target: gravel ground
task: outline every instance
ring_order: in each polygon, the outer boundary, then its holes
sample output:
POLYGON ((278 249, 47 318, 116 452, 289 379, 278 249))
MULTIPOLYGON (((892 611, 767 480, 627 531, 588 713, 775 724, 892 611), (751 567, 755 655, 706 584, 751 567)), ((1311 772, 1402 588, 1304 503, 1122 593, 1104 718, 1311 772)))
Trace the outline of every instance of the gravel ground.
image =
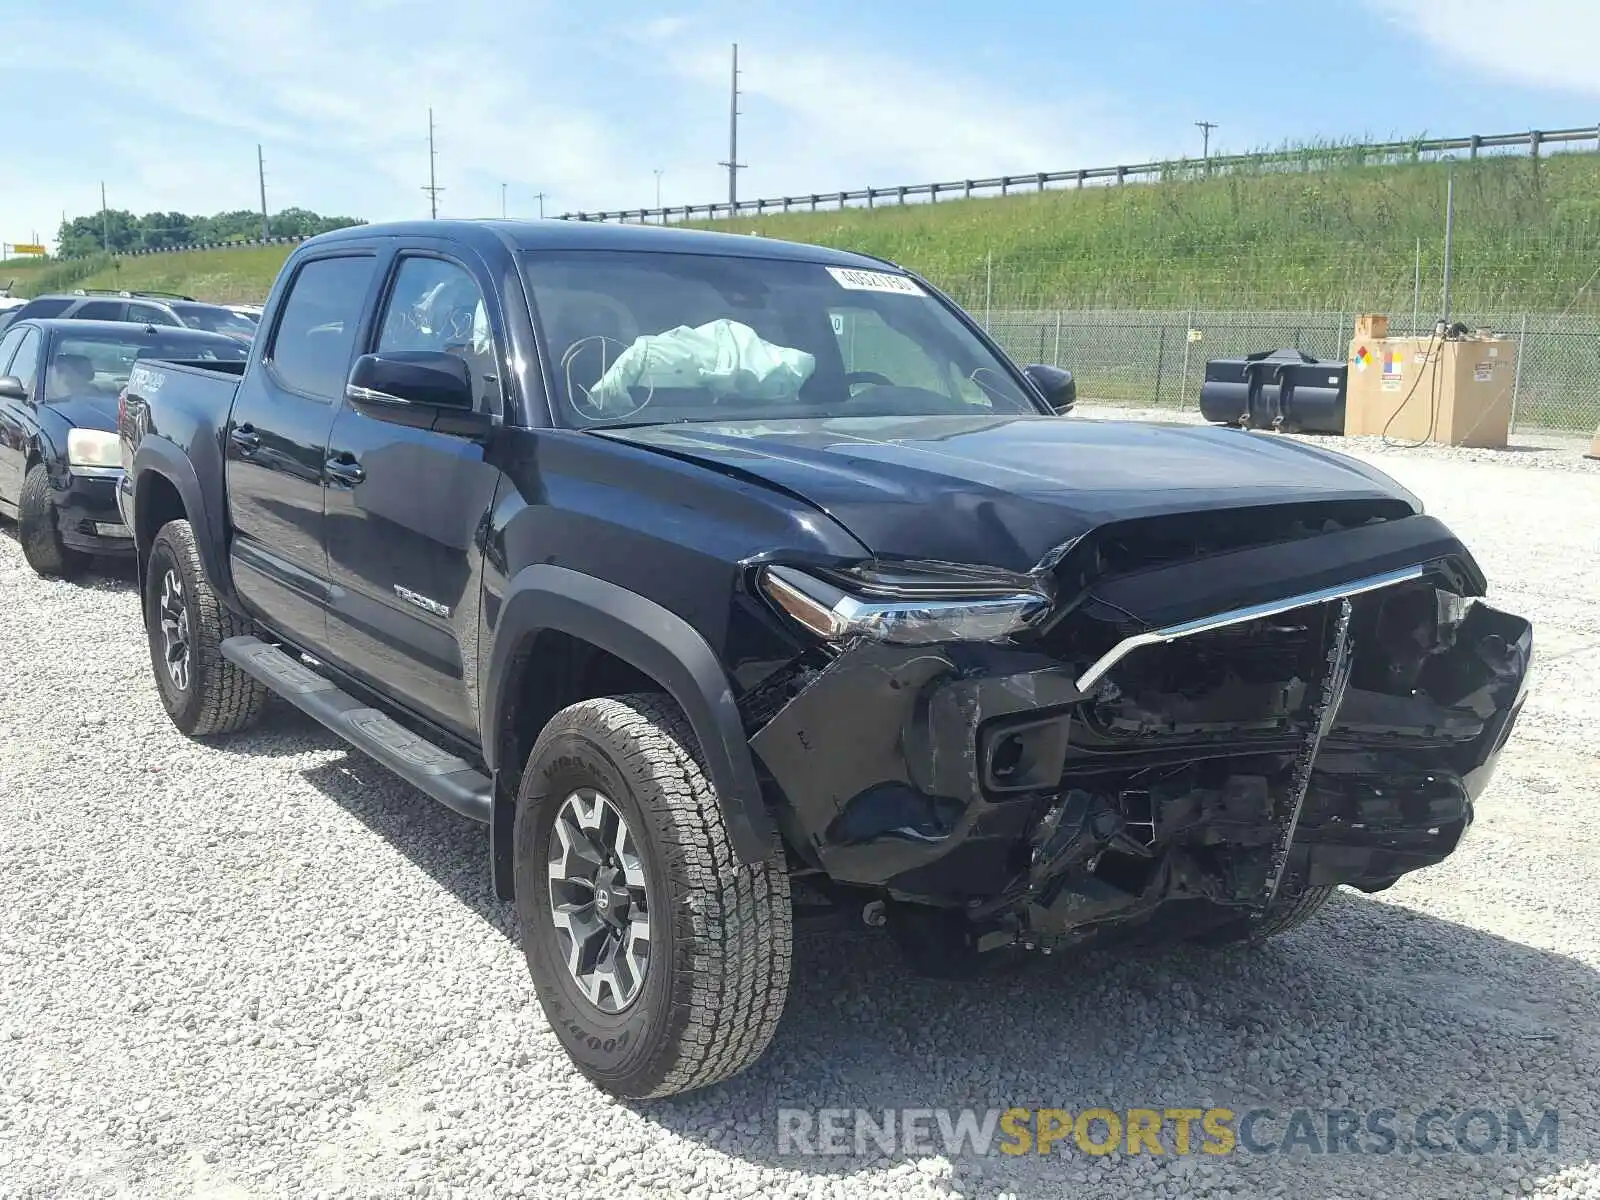
POLYGON ((9 531, 0 544, 0 1196, 739 1196, 886 1197, 1600 1195, 1600 896, 1600 759, 1600 476, 1585 468, 1527 470, 1528 453, 1491 466, 1436 449, 1404 453, 1345 446, 1389 469, 1473 545, 1502 604, 1535 619, 1540 652, 1534 694, 1465 846, 1447 862, 1378 896, 1342 895, 1308 926, 1261 950, 1051 958, 993 984, 945 984, 908 978, 871 933, 801 938, 790 1005, 772 1052, 741 1079, 679 1100, 626 1106, 597 1093, 568 1067, 532 996, 508 911, 488 889, 485 832, 430 802, 283 706, 256 732, 207 746, 187 742, 172 729, 157 704, 127 571, 77 585, 41 582, 26 570, 9 531), (812 1158, 778 1154, 778 1108, 1194 1106, 1250 1108, 1559 1109, 1559 1144, 1521 1153, 1050 1157, 912 1155, 812 1158))

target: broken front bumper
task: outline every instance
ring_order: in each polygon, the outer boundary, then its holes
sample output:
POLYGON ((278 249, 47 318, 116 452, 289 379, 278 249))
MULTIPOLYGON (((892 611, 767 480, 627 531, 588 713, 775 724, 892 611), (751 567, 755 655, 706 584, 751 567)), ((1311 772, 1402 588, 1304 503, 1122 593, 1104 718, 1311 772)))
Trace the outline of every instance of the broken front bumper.
POLYGON ((775 789, 788 842, 835 882, 880 888, 899 900, 948 907, 1025 936, 1064 937, 1144 916, 1173 899, 1259 912, 1280 888, 1347 883, 1374 891, 1451 853, 1463 833, 1524 699, 1532 636, 1528 622, 1462 597, 1459 571, 1390 567, 1378 574, 1156 627, 1130 628, 1125 610, 1091 600, 1033 647, 956 643, 915 649, 862 641, 844 649, 752 737, 752 745, 775 789))

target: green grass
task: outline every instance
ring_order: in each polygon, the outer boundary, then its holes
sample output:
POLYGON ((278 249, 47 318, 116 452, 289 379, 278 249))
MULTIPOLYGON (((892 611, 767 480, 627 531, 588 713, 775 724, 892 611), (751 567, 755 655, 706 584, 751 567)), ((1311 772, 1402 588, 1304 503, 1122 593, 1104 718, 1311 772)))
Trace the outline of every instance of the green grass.
POLYGON ((265 298, 291 246, 256 246, 122 257, 109 262, 99 261, 97 270, 73 286, 91 288, 171 291, 220 302, 257 302, 265 298))
MULTIPOLYGON (((841 247, 884 256, 921 271, 981 316, 988 307, 1220 308, 1410 313, 1416 245, 1422 244, 1422 313, 1435 309, 1440 286, 1446 164, 1404 162, 1368 166, 1361 147, 1334 144, 1278 150, 1255 168, 1207 177, 1194 163, 1175 163, 1165 183, 1055 190, 996 198, 739 218, 706 226, 841 247)), ((1600 268, 1600 154, 1563 152, 1537 160, 1511 156, 1456 161, 1455 311, 1600 311, 1593 288, 1600 268)), ((71 286, 172 290, 227 302, 264 297, 288 247, 250 247, 122 258, 71 280, 71 286)), ((80 265, 56 264, 18 273, 20 292, 57 286, 80 265)))
MULTIPOLYGON (((918 270, 980 312, 988 296, 995 307, 1093 306, 1114 307, 1186 306, 1337 310, 1410 308, 1417 241, 1421 239, 1424 310, 1440 288, 1447 165, 1438 163, 1348 167, 1334 154, 1328 171, 1265 170, 1207 178, 1181 168, 1170 182, 1060 190, 998 198, 737 219, 708 226, 876 253, 918 270)), ((1457 161, 1454 293, 1461 309, 1555 308, 1592 301, 1593 274, 1600 265, 1600 154, 1457 161)))

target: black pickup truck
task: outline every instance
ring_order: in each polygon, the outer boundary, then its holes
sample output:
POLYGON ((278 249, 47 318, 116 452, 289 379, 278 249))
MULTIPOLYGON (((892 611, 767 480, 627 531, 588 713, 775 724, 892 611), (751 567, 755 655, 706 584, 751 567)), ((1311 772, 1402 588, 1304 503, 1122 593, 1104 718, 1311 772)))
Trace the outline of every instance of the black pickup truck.
POLYGON ((583 1072, 620 1096, 664 1095, 727 1078, 763 1053, 785 1004, 794 913, 823 908, 884 929, 918 967, 962 972, 1100 938, 1259 938, 1303 921, 1340 883, 1375 891, 1453 851, 1524 700, 1531 627, 1480 601, 1486 583, 1468 550, 1414 498, 1374 468, 1288 440, 1236 430, 1095 421, 1060 415, 1072 392, 1064 371, 1015 367, 975 323, 929 284, 879 259, 759 238, 580 223, 430 222, 340 230, 299 246, 277 281, 248 361, 236 370, 141 362, 122 396, 123 506, 136 543, 153 671, 171 719, 193 736, 240 730, 275 692, 446 805, 490 825, 494 886, 515 903, 530 974, 555 1032, 583 1072))

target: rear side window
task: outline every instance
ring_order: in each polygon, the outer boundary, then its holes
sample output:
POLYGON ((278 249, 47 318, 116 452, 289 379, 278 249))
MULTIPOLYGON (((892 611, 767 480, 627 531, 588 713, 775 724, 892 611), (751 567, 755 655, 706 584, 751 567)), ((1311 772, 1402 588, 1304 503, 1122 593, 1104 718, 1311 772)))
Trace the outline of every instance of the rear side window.
POLYGON ((374 273, 375 260, 369 256, 312 260, 301 267, 286 298, 270 352, 270 360, 280 382, 287 388, 330 400, 341 394, 347 377, 366 295, 374 273))
POLYGON ((128 307, 128 318, 132 321, 162 326, 177 326, 182 324, 160 308, 152 305, 132 303, 128 307))
POLYGON ((125 305, 119 301, 100 301, 88 301, 71 314, 73 318, 85 320, 120 320, 125 310, 125 305))
POLYGON ((66 310, 72 302, 69 298, 43 298, 30 301, 25 310, 26 318, 48 318, 57 316, 66 310))

